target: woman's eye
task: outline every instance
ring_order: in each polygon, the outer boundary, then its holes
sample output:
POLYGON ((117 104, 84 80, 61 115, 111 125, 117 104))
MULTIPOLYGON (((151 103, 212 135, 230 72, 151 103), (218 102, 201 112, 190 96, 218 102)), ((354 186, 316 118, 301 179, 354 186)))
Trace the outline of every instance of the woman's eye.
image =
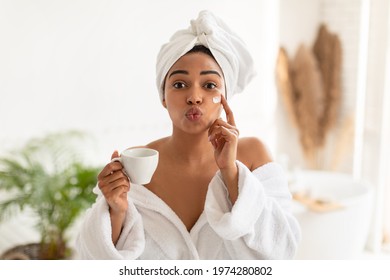
POLYGON ((214 83, 206 83, 205 86, 207 89, 214 89, 218 86, 214 83))
POLYGON ((182 82, 175 82, 173 85, 174 88, 176 89, 180 89, 185 88, 185 84, 182 82))

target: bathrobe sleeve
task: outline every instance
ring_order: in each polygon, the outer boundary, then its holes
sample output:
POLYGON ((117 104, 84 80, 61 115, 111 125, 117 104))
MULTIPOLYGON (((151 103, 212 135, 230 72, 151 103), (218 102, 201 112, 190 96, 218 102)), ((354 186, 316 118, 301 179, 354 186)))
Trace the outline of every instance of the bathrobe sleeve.
POLYGON ((136 259, 142 254, 145 245, 145 241, 142 220, 130 197, 129 204, 124 225, 119 239, 115 247, 111 237, 112 232, 111 227, 111 221, 109 211, 109 207, 104 197, 96 186, 94 192, 98 194, 97 200, 91 208, 87 210, 85 218, 76 241, 76 249, 80 259, 100 259, 105 260, 112 259, 116 260, 127 259, 136 259))
POLYGON ((228 193, 219 171, 210 183, 206 198, 205 209, 208 222, 215 232, 222 238, 232 258, 237 259, 290 259, 294 257, 301 235, 300 226, 290 210, 292 198, 288 188, 287 180, 282 168, 276 163, 268 163, 252 172, 243 164, 237 161, 239 172, 238 186, 239 190, 239 195, 233 207, 228 197, 228 193))

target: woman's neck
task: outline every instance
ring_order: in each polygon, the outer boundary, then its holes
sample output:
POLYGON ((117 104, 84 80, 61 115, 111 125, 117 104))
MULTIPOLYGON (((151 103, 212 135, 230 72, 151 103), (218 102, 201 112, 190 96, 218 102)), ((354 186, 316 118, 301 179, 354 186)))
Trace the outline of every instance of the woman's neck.
POLYGON ((208 161, 214 154, 214 150, 211 144, 208 140, 208 136, 207 131, 203 133, 195 134, 190 134, 182 132, 176 132, 174 131, 171 136, 169 142, 169 148, 172 156, 174 156, 176 160, 179 160, 187 163, 202 162, 208 161))

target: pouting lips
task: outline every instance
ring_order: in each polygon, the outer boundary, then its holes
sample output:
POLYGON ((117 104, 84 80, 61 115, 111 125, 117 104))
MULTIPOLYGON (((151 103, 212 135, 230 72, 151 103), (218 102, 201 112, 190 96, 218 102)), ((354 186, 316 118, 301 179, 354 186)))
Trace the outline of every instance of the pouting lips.
POLYGON ((201 110, 197 107, 192 107, 186 112, 185 116, 188 117, 186 118, 192 121, 198 120, 203 114, 201 110))

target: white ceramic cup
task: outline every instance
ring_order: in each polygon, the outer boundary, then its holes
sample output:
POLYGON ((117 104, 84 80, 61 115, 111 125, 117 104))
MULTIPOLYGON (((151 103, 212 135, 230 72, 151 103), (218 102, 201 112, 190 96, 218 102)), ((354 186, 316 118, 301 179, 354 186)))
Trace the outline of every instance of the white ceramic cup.
POLYGON ((112 159, 112 161, 119 161, 123 166, 126 173, 129 178, 131 183, 142 185, 150 183, 152 177, 156 169, 158 164, 159 154, 157 150, 146 148, 132 148, 123 151, 119 157, 112 159))

